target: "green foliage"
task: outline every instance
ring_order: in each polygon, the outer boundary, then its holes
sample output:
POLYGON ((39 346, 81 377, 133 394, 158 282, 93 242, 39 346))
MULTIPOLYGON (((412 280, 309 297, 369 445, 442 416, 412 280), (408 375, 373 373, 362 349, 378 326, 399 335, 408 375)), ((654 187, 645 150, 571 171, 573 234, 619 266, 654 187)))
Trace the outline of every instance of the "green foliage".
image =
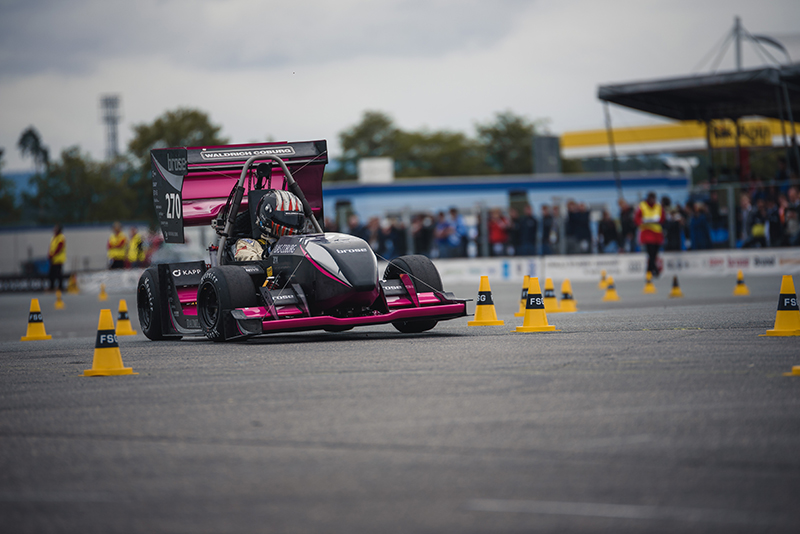
POLYGON ((0 224, 7 224, 19 221, 21 211, 16 201, 14 183, 2 176, 2 168, 4 164, 3 157, 4 150, 0 148, 0 224))
POLYGON ((23 158, 30 157, 33 159, 35 168, 37 172, 41 169, 46 169, 49 165, 49 151, 47 147, 42 144, 42 139, 38 132, 33 126, 29 126, 21 135, 17 145, 23 158))
POLYGON ((211 124, 209 117, 206 113, 196 109, 186 108, 179 108, 173 111, 167 111, 150 124, 140 123, 133 127, 134 136, 128 146, 129 150, 142 166, 149 166, 149 153, 151 149, 156 148, 191 146, 223 145, 228 143, 228 139, 220 136, 221 127, 211 124))
POLYGON ((128 165, 119 162, 109 163, 93 161, 89 155, 81 154, 78 147, 70 147, 61 152, 61 160, 52 163, 48 172, 37 174, 30 179, 36 190, 35 195, 23 194, 24 202, 37 222, 42 224, 100 222, 138 218, 133 209, 137 192, 128 187, 127 181, 137 172, 128 165))
POLYGON ((357 160, 367 157, 393 157, 395 164, 395 176, 400 177, 457 176, 474 175, 527 173, 532 172, 532 141, 536 128, 542 121, 533 122, 507 111, 497 114, 493 122, 477 125, 477 139, 461 133, 444 130, 432 131, 404 131, 396 127, 389 115, 376 111, 366 111, 359 123, 341 133, 340 137, 343 153, 341 168, 326 173, 326 180, 349 180, 357 178, 357 160))

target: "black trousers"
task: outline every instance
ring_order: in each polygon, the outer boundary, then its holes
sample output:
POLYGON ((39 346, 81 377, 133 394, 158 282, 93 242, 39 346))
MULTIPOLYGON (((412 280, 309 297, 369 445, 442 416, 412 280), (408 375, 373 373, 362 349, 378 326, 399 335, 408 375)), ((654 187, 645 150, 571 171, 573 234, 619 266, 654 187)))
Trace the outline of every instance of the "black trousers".
POLYGON ((651 272, 653 276, 658 276, 659 274, 657 263, 657 259, 660 245, 654 244, 646 244, 646 250, 648 257, 648 262, 647 271, 651 272))
POLYGON ((56 281, 58 282, 58 290, 63 291, 63 264, 55 264, 51 263, 49 269, 49 286, 50 290, 54 290, 56 281))

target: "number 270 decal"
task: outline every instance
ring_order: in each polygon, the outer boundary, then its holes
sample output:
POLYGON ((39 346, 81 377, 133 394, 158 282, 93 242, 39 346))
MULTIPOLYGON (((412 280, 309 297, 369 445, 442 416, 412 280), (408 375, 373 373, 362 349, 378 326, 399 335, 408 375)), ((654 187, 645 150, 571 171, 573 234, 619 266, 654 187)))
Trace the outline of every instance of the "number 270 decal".
POLYGON ((176 193, 166 193, 165 197, 167 204, 167 208, 166 219, 176 219, 181 217, 181 201, 180 194, 176 193))

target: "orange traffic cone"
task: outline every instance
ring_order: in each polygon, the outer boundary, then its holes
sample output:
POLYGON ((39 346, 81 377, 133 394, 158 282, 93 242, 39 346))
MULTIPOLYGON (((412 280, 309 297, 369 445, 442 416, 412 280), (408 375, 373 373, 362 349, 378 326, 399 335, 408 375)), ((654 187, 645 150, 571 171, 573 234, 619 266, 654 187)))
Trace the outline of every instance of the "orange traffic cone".
POLYGON ((774 329, 768 331, 760 336, 800 336, 800 309, 798 305, 793 279, 791 275, 783 275, 775 321, 774 325, 774 329))
POLYGON ((79 289, 77 279, 77 275, 74 273, 72 273, 69 278, 67 289, 67 293, 72 294, 79 294, 79 289))
POLYGON ((125 299, 121 299, 119 303, 118 316, 116 330, 116 336, 137 335, 136 331, 132 329, 131 323, 129 317, 126 301, 125 299))
POLYGON ((782 375, 786 376, 800 376, 800 366, 793 366, 791 371, 782 375))
POLYGON ((113 318, 110 309, 103 309, 100 313, 92 368, 84 371, 84 376, 104 376, 138 374, 132 371, 132 368, 127 368, 123 366, 120 350, 115 332, 113 318))
POLYGON ((608 282, 607 281, 607 274, 606 270, 602 270, 601 273, 601 279, 598 285, 598 289, 602 290, 606 290, 608 282))
POLYGON ((565 279, 561 287, 562 296, 559 305, 559 309, 556 311, 563 312, 574 312, 578 311, 576 301, 573 296, 571 284, 569 280, 565 279))
POLYGON ((539 332, 556 331, 554 326, 548 324, 546 313, 540 287, 539 282, 537 277, 530 277, 526 307, 526 312, 522 326, 515 327, 517 332, 539 332))
POLYGON ((546 278, 545 282, 544 299, 544 305, 546 313, 550 313, 557 312, 559 308, 558 302, 555 293, 554 286, 553 282, 551 278, 546 278))
POLYGON ((524 277, 522 291, 521 289, 521 294, 519 307, 519 311, 515 313, 515 317, 524 317, 527 298, 527 294, 530 276, 526 274, 524 277))
POLYGON ((735 296, 746 296, 750 294, 748 287, 745 285, 744 280, 743 273, 740 269, 737 274, 737 282, 733 294, 735 296))
POLYGON ((616 290, 614 281, 613 277, 608 276, 607 283, 606 291, 603 298, 602 297, 602 301, 620 301, 620 298, 616 290))
POLYGON ((43 321, 43 317, 38 299, 32 298, 31 302, 28 320, 27 331, 25 336, 21 337, 21 341, 42 340, 49 340, 53 336, 46 334, 45 327, 43 321))
POLYGON ((62 298, 62 294, 61 290, 56 290, 56 299, 55 304, 54 306, 56 310, 60 310, 65 308, 65 304, 62 298))
POLYGON ((680 298, 684 296, 680 288, 678 281, 678 277, 674 275, 673 279, 673 283, 672 288, 669 295, 669 298, 680 298))
POLYGON ((643 289, 643 294, 657 294, 657 289, 652 281, 652 273, 649 271, 647 271, 646 276, 646 283, 643 289))
POLYGON ((481 276, 475 314, 475 321, 468 321, 468 326, 487 325, 503 325, 504 321, 497 318, 495 307, 493 303, 491 291, 488 276, 481 276))
POLYGON ((101 282, 100 288, 100 292, 98 298, 99 301, 103 302, 107 300, 108 299, 108 295, 106 291, 105 284, 101 282))

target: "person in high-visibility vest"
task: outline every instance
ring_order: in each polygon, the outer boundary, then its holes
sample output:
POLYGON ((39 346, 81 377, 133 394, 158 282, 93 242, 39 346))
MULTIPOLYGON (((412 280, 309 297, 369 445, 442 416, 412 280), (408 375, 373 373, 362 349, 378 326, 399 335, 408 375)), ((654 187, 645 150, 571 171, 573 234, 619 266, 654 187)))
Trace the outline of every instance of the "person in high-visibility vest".
POLYGON ((132 227, 130 231, 130 240, 127 252, 127 260, 130 267, 140 267, 144 262, 146 256, 144 243, 141 234, 139 234, 136 227, 132 227))
POLYGON ((651 273, 654 277, 658 277, 660 270, 658 266, 658 252, 664 240, 663 227, 665 219, 662 207, 657 201, 655 192, 649 192, 645 201, 641 202, 635 214, 634 219, 639 228, 639 241, 645 248, 648 255, 648 262, 647 271, 651 273))
POLYGON ((58 290, 63 291, 63 268, 66 261, 66 240, 63 231, 62 225, 58 224, 54 228, 54 235, 51 240, 48 253, 49 267, 49 287, 51 291, 55 289, 55 283, 58 282, 58 290))
POLYGON ((107 253, 110 269, 123 269, 125 265, 127 239, 122 230, 121 224, 118 222, 113 223, 113 232, 109 238, 107 244, 107 253))

